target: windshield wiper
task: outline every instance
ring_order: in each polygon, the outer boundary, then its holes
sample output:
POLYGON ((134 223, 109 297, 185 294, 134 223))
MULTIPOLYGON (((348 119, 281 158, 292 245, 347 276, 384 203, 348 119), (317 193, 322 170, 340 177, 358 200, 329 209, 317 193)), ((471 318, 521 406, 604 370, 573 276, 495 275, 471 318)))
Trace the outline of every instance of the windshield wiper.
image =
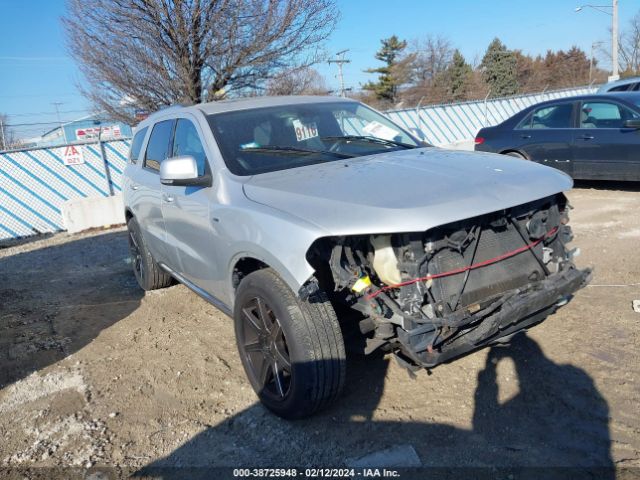
POLYGON ((345 136, 329 136, 321 137, 321 140, 343 140, 347 141, 352 140, 362 140, 380 144, 398 146, 410 149, 418 147, 416 146, 405 143, 371 136, 343 135, 345 136))
POLYGON ((331 155, 340 158, 353 158, 355 155, 348 154, 339 152, 335 152, 324 150, 307 149, 305 148, 289 146, 265 145, 258 147, 252 147, 241 149, 242 152, 255 153, 273 152, 276 153, 278 152, 288 154, 302 153, 309 154, 322 154, 331 155))

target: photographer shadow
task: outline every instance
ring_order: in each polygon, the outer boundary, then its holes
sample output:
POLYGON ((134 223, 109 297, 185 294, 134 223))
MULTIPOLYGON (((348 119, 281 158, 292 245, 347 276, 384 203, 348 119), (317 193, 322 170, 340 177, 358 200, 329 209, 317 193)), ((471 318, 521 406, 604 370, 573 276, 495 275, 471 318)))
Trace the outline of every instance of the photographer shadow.
MULTIPOLYGON (((213 427, 208 428, 165 457, 151 463, 135 474, 141 477, 180 479, 211 478, 231 478, 229 467, 260 468, 369 466, 374 467, 414 467, 400 478, 423 478, 422 474, 435 475, 428 478, 502 478, 499 473, 518 474, 514 478, 616 478, 611 457, 607 403, 585 371, 571 365, 559 365, 547 358, 534 340, 524 335, 517 335, 509 347, 499 346, 490 348, 484 368, 478 373, 472 427, 468 429, 442 423, 410 420, 412 412, 402 413, 410 419, 398 421, 380 420, 379 416, 401 413, 385 401, 384 412, 378 411, 390 359, 375 354, 366 358, 359 356, 350 359, 345 393, 337 405, 311 418, 290 423, 276 417, 257 404, 213 427), (507 358, 514 362, 519 392, 503 403, 499 402, 498 364, 507 358), (398 447, 407 455, 385 457, 385 453, 398 447)), ((429 397, 429 377, 420 375, 417 380, 424 388, 425 409, 438 398, 429 397)))

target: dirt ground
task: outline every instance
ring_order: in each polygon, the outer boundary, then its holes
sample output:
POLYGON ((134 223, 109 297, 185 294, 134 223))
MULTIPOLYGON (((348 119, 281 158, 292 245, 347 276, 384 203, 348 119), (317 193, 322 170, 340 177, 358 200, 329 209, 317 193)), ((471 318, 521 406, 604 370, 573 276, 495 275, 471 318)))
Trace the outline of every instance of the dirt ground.
POLYGON ((237 357, 231 320, 181 285, 144 294, 136 285, 129 262, 124 229, 73 235, 62 234, 0 249, 0 467, 117 466, 144 474, 155 467, 250 466, 345 466, 368 454, 393 447, 413 448, 422 466, 511 466, 635 467, 640 469, 640 314, 632 310, 632 300, 640 298, 640 187, 615 184, 584 184, 570 192, 575 245, 581 247, 580 266, 595 265, 594 281, 556 314, 507 346, 485 349, 412 379, 405 370, 382 356, 350 356, 346 389, 338 405, 306 421, 288 422, 271 415, 257 403, 237 357))

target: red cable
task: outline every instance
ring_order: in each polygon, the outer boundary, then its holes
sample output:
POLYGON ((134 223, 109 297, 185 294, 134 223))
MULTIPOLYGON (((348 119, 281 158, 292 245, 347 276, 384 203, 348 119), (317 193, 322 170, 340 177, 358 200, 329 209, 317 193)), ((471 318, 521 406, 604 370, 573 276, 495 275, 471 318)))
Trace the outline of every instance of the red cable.
POLYGON ((553 235, 558 231, 558 227, 554 227, 551 231, 547 232, 543 237, 529 244, 491 259, 474 264, 449 271, 426 276, 391 285, 386 286, 370 294, 365 297, 369 300, 374 298, 381 293, 388 290, 393 289, 423 281, 450 276, 490 265, 514 256, 523 252, 529 250, 537 245, 547 238, 553 235))

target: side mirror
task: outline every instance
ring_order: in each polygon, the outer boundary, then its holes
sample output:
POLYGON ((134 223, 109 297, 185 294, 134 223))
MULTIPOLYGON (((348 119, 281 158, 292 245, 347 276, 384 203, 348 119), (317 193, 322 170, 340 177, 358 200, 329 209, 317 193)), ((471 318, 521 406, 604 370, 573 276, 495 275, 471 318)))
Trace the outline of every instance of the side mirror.
POLYGON ((160 163, 160 180, 162 184, 176 186, 211 186, 211 175, 207 174, 203 176, 198 177, 198 170, 196 161, 193 156, 179 156, 166 159, 160 163))
POLYGON ((639 129, 640 129, 640 119, 629 119, 623 122, 623 124, 624 128, 639 129))

